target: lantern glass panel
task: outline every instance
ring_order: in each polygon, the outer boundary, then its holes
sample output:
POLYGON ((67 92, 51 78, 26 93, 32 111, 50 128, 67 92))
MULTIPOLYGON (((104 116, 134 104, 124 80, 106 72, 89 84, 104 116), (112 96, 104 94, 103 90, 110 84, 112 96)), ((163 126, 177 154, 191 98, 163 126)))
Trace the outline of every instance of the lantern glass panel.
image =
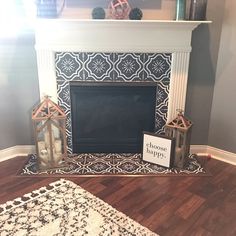
POLYGON ((45 121, 40 121, 36 122, 36 138, 37 142, 36 144, 37 148, 38 162, 39 169, 46 169, 55 168, 61 166, 63 163, 63 158, 65 157, 66 153, 66 148, 64 128, 63 125, 64 125, 64 121, 60 120, 46 120, 48 121, 43 120, 45 121))

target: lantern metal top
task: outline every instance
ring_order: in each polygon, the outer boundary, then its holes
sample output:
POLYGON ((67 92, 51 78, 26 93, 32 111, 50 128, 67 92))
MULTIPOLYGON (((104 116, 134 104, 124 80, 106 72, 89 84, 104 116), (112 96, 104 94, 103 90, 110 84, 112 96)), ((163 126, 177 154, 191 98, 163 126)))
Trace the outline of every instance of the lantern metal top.
POLYGON ((182 110, 178 110, 178 114, 176 118, 175 118, 171 121, 166 124, 166 127, 169 128, 173 128, 180 129, 184 131, 186 131, 191 128, 192 124, 193 125, 192 121, 191 121, 188 119, 183 115, 183 111, 182 110))
POLYGON ((50 100, 49 96, 45 96, 43 101, 36 107, 33 109, 32 114, 32 119, 35 120, 39 120, 56 119, 65 119, 66 117, 66 115, 62 109, 55 103, 51 100, 50 100))

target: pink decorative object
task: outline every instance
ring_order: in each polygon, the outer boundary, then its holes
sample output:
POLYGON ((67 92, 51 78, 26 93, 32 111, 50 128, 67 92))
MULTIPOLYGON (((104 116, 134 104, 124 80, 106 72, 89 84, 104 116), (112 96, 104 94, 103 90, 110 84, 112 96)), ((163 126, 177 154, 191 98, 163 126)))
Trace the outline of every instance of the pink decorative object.
POLYGON ((113 19, 124 19, 128 18, 128 17, 130 10, 131 9, 127 0, 112 0, 109 4, 108 8, 110 17, 113 19))

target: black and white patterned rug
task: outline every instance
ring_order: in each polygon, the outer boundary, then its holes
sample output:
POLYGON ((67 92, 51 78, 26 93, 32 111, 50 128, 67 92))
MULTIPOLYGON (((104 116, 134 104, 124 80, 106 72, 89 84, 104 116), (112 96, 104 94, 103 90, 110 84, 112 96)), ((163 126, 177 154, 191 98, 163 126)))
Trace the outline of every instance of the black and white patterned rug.
POLYGON ((55 235, 62 236, 66 235, 77 236, 116 236, 120 235, 153 236, 157 236, 157 235, 124 214, 118 211, 100 199, 96 197, 71 181, 61 179, 49 185, 34 191, 12 201, 10 201, 0 206, 0 235, 31 235, 46 236, 55 235))
POLYGON ((24 166, 19 172, 18 174, 22 176, 29 175, 45 175, 49 174, 58 175, 86 176, 109 175, 114 175, 116 176, 121 175, 134 175, 138 176, 147 175, 208 175, 209 173, 203 168, 196 155, 190 155, 186 166, 184 169, 170 168, 170 169, 162 167, 161 166, 145 162, 142 159, 141 154, 130 154, 126 153, 120 154, 105 154, 101 153, 93 154, 88 154, 70 155, 67 167, 44 171, 38 171, 37 166, 37 155, 30 155, 28 160, 24 166))

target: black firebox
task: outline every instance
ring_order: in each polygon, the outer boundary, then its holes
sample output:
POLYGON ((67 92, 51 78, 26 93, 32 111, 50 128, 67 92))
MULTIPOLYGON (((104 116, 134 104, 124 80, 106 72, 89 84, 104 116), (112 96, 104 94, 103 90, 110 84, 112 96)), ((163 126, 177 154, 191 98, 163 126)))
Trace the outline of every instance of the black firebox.
POLYGON ((155 122, 156 92, 156 83, 118 83, 120 82, 112 83, 105 83, 101 82, 97 83, 89 83, 73 82, 70 84, 71 100, 72 133, 73 153, 130 153, 141 152, 142 148, 142 132, 145 131, 154 132, 155 122))

